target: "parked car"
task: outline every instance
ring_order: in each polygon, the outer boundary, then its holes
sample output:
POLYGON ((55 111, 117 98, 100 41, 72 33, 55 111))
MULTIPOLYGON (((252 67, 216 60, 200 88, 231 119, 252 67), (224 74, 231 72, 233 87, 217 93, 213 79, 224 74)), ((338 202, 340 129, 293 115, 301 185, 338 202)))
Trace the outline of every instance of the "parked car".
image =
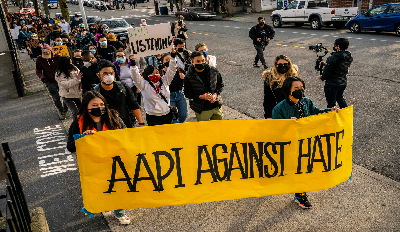
POLYGON ((109 28, 109 32, 111 32, 115 34, 118 40, 124 43, 128 38, 128 29, 132 28, 132 26, 130 26, 134 24, 129 25, 123 18, 112 18, 108 19, 104 19, 99 22, 99 24, 106 24, 109 28))
POLYGON ((95 1, 93 5, 93 8, 100 9, 101 1, 95 1))
MULTIPOLYGON (((23 15, 28 14, 36 15, 35 9, 33 8, 23 8, 18 12, 15 13, 17 14, 19 14, 23 15)), ((42 14, 42 12, 40 10, 39 8, 40 14, 42 14)))
POLYGON ((87 6, 88 0, 83 0, 83 6, 87 6))
POLYGON ((87 3, 88 8, 89 7, 92 7, 94 1, 93 0, 89 0, 87 3))
POLYGON ((179 11, 175 12, 175 16, 178 17, 178 15, 182 15, 186 19, 192 20, 197 19, 209 19, 216 16, 216 13, 211 11, 207 11, 204 9, 200 7, 189 7, 187 8, 183 8, 182 11, 179 11))
POLYGON ((361 31, 375 31, 379 32, 382 31, 395 32, 397 36, 400 36, 400 3, 393 3, 389 4, 386 4, 378 6, 363 12, 347 22, 346 27, 348 29, 354 33, 358 33, 361 31))
POLYGON ((102 20, 102 18, 98 16, 88 16, 86 17, 87 21, 88 24, 92 24, 102 20))
POLYGON ((358 14, 358 7, 334 8, 329 8, 327 1, 302 0, 297 1, 293 1, 286 7, 281 10, 277 10, 273 11, 271 15, 271 19, 274 27, 278 28, 287 23, 293 23, 297 26, 301 26, 305 23, 310 23, 311 29, 318 30, 323 26, 329 26, 332 24, 337 28, 341 28, 345 26, 347 21, 358 14))

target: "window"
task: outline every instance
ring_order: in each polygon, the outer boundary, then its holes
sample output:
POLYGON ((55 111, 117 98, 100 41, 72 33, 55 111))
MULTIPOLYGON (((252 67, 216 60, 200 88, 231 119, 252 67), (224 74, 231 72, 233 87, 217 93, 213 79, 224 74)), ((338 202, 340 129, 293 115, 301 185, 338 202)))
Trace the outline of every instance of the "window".
POLYGON ((300 1, 298 7, 298 9, 303 9, 305 6, 305 1, 300 1))
POLYGON ((369 15, 374 15, 383 14, 386 10, 388 6, 386 5, 382 5, 384 6, 381 6, 374 8, 370 10, 369 15))
POLYGON ((287 9, 296 9, 297 7, 298 2, 296 1, 294 1, 290 3, 286 8, 287 9))
POLYGON ((395 4, 397 5, 391 5, 390 9, 389 9, 388 13, 400 13, 400 4, 395 4))

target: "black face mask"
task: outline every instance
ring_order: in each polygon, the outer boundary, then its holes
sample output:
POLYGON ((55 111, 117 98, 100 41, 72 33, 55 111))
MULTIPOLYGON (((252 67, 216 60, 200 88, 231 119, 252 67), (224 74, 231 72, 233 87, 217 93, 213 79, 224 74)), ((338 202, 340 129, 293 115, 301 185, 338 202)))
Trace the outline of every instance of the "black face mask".
POLYGON ((182 52, 184 51, 184 48, 178 48, 177 51, 181 53, 182 52))
POLYGON ((262 26, 264 25, 264 22, 259 22, 259 25, 262 26))
POLYGON ((74 62, 77 63, 82 63, 82 58, 80 57, 78 58, 73 58, 74 62))
POLYGON ((334 52, 338 51, 335 47, 334 45, 333 50, 334 51, 336 51, 334 52))
POLYGON ((300 99, 298 100, 302 99, 303 95, 304 97, 304 90, 300 89, 293 91, 291 95, 296 99, 300 99))
POLYGON ((167 62, 163 64, 165 68, 166 67, 169 67, 169 62, 167 62))
POLYGON ((92 108, 89 113, 90 114, 93 116, 98 117, 102 116, 105 112, 105 107, 99 107, 97 108, 92 108))
POLYGON ((287 73, 289 71, 289 67, 288 66, 278 65, 277 69, 278 73, 283 74, 287 73))
POLYGON ((206 63, 202 63, 200 64, 196 64, 194 65, 196 69, 200 70, 204 70, 207 66, 207 64, 206 63))

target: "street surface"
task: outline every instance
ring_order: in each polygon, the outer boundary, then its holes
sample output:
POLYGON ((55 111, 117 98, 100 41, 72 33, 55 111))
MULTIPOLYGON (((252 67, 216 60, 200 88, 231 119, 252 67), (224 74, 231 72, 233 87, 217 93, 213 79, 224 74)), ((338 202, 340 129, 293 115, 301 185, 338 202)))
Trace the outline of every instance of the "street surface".
MULTIPOLYGON (((316 54, 308 49, 309 45, 320 43, 332 51, 334 39, 347 36, 354 60, 350 69, 345 97, 349 105, 354 105, 354 128, 353 163, 360 166, 355 173, 370 176, 368 170, 378 174, 368 184, 375 194, 357 203, 381 213, 377 217, 371 216, 353 219, 368 222, 375 222, 375 228, 361 228, 365 231, 396 231, 400 230, 399 219, 392 207, 389 211, 385 206, 398 206, 397 202, 386 202, 380 198, 380 192, 383 187, 378 186, 382 179, 391 179, 392 186, 399 186, 400 178, 400 68, 398 64, 400 53, 400 38, 393 33, 370 33, 352 34, 346 29, 323 28, 317 31, 311 29, 307 26, 299 27, 285 26, 275 29, 276 35, 264 52, 268 67, 271 66, 275 57, 281 54, 289 56, 294 64, 298 65, 300 74, 306 83, 306 95, 320 108, 326 108, 322 82, 318 80, 318 74, 314 69, 316 54), (391 214, 394 218, 386 218, 391 214)), ((81 214, 82 201, 76 155, 66 153, 60 148, 66 140, 66 132, 61 128, 67 124, 58 120, 56 111, 43 87, 34 86, 35 79, 26 84, 36 88, 33 95, 18 99, 1 106, 0 116, 4 119, 0 127, 14 154, 22 154, 15 157, 30 207, 44 207, 51 231, 115 231, 119 229, 116 220, 106 219, 98 214, 91 219, 81 214), (49 135, 52 149, 46 150, 40 132, 49 135), (68 171, 61 173, 56 173, 55 165, 68 165, 62 168, 68 171), (8 117, 10 109, 15 117, 8 117), (21 120, 29 124, 20 124, 21 120)), ((325 216, 336 215, 332 221, 327 222, 316 212, 311 215, 317 222, 311 226, 302 222, 303 211, 293 210, 294 206, 290 204, 284 205, 277 211, 269 212, 276 203, 270 201, 291 197, 281 196, 270 198, 246 199, 224 203, 219 202, 202 204, 200 209, 193 205, 178 207, 166 207, 162 210, 154 209, 144 209, 140 211, 130 211, 129 216, 138 216, 136 230, 199 230, 235 231, 239 230, 264 231, 272 226, 271 230, 276 231, 290 230, 279 225, 282 221, 294 220, 300 223, 292 228, 303 228, 310 231, 333 231, 334 221, 346 218, 352 221, 349 211, 357 213, 359 204, 345 207, 348 213, 341 213, 341 205, 333 206, 323 202, 332 196, 339 195, 361 180, 357 180, 352 183, 347 182, 330 190, 314 193, 316 208, 326 207, 325 216), (198 224, 182 224, 188 227, 173 227, 186 220, 199 220, 203 218, 211 218, 210 212, 215 210, 221 214, 244 215, 241 221, 226 225, 216 219, 198 224), (162 222, 162 217, 173 215, 174 220, 162 222), (251 224, 252 219, 264 222, 260 224, 251 224), (268 215, 269 221, 263 221, 263 215, 268 215), (152 227, 143 225, 154 223, 152 227), (172 226, 166 229, 165 224, 172 226), (150 219, 144 215, 152 215, 150 219)), ((202 42, 208 44, 209 54, 217 56, 217 68, 221 72, 225 85, 222 95, 225 106, 254 119, 263 119, 263 81, 261 74, 263 69, 251 67, 256 53, 248 34, 249 29, 255 25, 260 14, 242 14, 232 20, 186 21, 188 29, 187 48, 193 51, 196 44, 202 42)), ((150 17, 154 12, 153 4, 139 4, 136 10, 129 10, 129 4, 125 4, 126 10, 110 10, 103 13, 90 7, 85 7, 86 15, 97 15, 103 18, 112 17, 123 17, 129 23, 139 24, 144 17, 149 25, 175 21, 175 17, 165 16, 150 17)), ((349 202, 364 198, 354 188, 349 202)), ((67 4, 71 13, 79 12, 79 5, 67 4)), ((26 71, 33 75, 34 63, 26 71)), ((342 231, 349 227, 338 226, 336 231, 342 231)), ((269 15, 265 15, 267 23, 271 25, 269 15)), ((353 224, 353 229, 361 229, 358 224, 353 224)), ((51 10, 52 15, 60 10, 51 10)), ((381 194, 396 194, 389 191, 381 194)), ((167 1, 161 1, 161 5, 165 5, 167 1)), ((10 99, 9 95, 0 99, 10 99)))

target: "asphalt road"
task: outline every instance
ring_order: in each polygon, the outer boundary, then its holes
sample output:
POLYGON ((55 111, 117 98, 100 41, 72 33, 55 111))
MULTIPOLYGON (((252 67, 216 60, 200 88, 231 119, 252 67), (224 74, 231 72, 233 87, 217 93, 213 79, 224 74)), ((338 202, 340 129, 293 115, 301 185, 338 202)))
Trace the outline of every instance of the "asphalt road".
MULTIPOLYGON (((274 58, 283 53, 291 58, 293 63, 299 66, 300 74, 306 81, 307 86, 306 95, 311 98, 318 107, 322 108, 326 107, 323 89, 323 82, 318 80, 318 74, 314 69, 316 54, 308 49, 309 45, 321 43, 331 51, 335 38, 344 37, 349 38, 350 44, 349 49, 352 53, 354 60, 350 68, 345 96, 349 105, 354 105, 354 162, 371 170, 400 182, 400 146, 398 142, 400 138, 399 108, 400 104, 399 90, 400 84, 398 58, 400 54, 400 38, 393 33, 381 33, 365 32, 358 34, 352 34, 346 29, 323 28, 319 30, 312 30, 306 25, 299 27, 285 25, 280 28, 275 28, 276 36, 266 49, 265 54, 267 65, 271 66, 274 58)), ((248 34, 249 29, 255 25, 259 14, 247 15, 243 14, 231 20, 187 21, 189 39, 187 43, 188 50, 194 50, 194 45, 201 41, 208 45, 210 54, 217 56, 218 69, 222 73, 226 86, 222 94, 224 101, 228 106, 259 120, 263 116, 262 99, 263 101, 262 69, 252 68, 255 52, 248 34)), ((90 7, 85 7, 86 15, 97 15, 104 18, 111 17, 120 17, 125 18, 127 22, 139 25, 140 19, 145 18, 149 25, 165 22, 172 22, 176 19, 172 17, 149 17, 155 12, 152 3, 145 7, 139 4, 138 10, 113 10, 105 12, 100 12, 90 7)), ((68 4, 71 12, 79 11, 79 5, 68 4)), ((267 22, 271 25, 269 15, 265 15, 267 22)), ((167 1, 161 1, 162 6, 167 1)))

